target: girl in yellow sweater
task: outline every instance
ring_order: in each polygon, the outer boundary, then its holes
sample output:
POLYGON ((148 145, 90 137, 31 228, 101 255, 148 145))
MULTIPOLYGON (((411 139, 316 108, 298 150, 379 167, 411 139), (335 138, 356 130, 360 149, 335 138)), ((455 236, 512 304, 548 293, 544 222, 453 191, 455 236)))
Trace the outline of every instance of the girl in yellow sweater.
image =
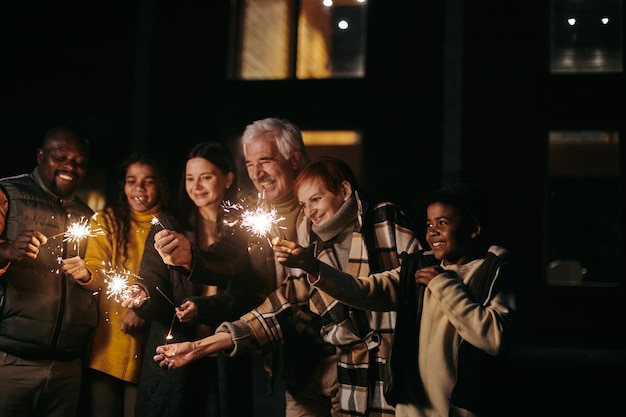
MULTIPOLYGON (((158 221, 158 215, 163 212, 167 203, 167 181, 160 171, 156 161, 143 154, 134 153, 122 164, 112 201, 91 219, 92 229, 103 232, 88 239, 85 259, 74 258, 75 264, 65 263, 67 272, 89 289, 99 293, 99 322, 95 332, 88 360, 83 407, 91 417, 134 417, 135 400, 144 344, 144 331, 147 324, 132 310, 123 308, 109 292, 107 287, 110 275, 106 271, 115 271, 119 273, 138 274, 141 261, 150 227, 162 227, 158 221)), ((135 280, 130 276, 129 282, 135 280)))

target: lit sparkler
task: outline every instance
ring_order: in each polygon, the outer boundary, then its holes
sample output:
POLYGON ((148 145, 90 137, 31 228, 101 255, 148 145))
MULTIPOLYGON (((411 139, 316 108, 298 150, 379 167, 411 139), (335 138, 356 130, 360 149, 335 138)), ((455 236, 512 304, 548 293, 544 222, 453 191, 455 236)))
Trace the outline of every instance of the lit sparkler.
MULTIPOLYGON (((166 344, 171 340, 173 339, 172 331, 175 320, 177 316, 175 311, 172 319, 168 333, 166 336, 166 344)), ((156 285, 156 289, 175 309, 175 305, 173 301, 157 286, 156 285)))
POLYGON ((262 238, 266 238, 270 241, 267 236, 274 227, 277 227, 277 224, 286 218, 278 215, 277 209, 269 207, 265 200, 264 195, 260 195, 256 207, 244 210, 243 204, 231 204, 227 202, 223 205, 223 209, 227 212, 234 210, 243 210, 240 216, 240 220, 228 223, 229 226, 232 226, 239 222, 240 226, 250 233, 262 238))
POLYGON ((80 253, 80 241, 88 237, 93 237, 99 235, 104 235, 104 233, 100 227, 94 229, 90 223, 88 218, 82 217, 81 216, 81 220, 73 223, 69 225, 66 231, 50 237, 49 239, 54 239, 59 236, 64 235, 63 242, 76 242, 77 248, 77 252, 80 253))
POLYGON ((285 219, 284 217, 279 217, 276 208, 268 209, 262 206, 260 206, 253 210, 247 210, 242 213, 241 220, 241 226, 245 228, 249 232, 260 237, 266 237, 267 235, 277 223, 285 219))
POLYGON ((113 298, 117 303, 134 298, 135 298, 134 303, 138 305, 141 301, 145 301, 148 297, 142 299, 137 297, 137 293, 135 290, 136 286, 132 284, 129 284, 131 278, 135 280, 139 278, 138 276, 126 270, 120 271, 111 267, 110 269, 101 269, 101 271, 105 276, 104 282, 107 286, 107 292, 106 290, 107 299, 113 298))
POLYGON ((141 203, 149 214, 152 216, 152 224, 154 225, 158 225, 164 229, 166 229, 166 228, 160 221, 152 212, 145 203, 139 196, 135 196, 135 199, 141 203))

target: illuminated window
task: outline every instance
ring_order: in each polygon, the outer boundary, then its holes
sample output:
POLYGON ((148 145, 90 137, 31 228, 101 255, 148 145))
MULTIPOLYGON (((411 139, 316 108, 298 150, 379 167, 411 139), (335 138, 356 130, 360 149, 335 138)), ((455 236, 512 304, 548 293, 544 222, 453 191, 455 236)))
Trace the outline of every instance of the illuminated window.
POLYGON ((619 142, 617 132, 595 131, 559 131, 550 133, 549 140, 547 244, 548 255, 547 282, 552 285, 602 285, 617 283, 620 248, 619 181, 619 142))
POLYGON ((622 31, 622 0, 551 0, 551 73, 596 73, 619 72, 623 71, 622 31))
POLYGON ((325 155, 339 158, 346 162, 352 169, 357 178, 361 179, 361 137, 359 133, 352 131, 302 131, 303 140, 306 146, 307 152, 313 162, 317 157, 325 155))
POLYGON ((233 38, 231 42, 232 58, 231 78, 247 80, 311 79, 347 77, 363 77, 365 62, 365 28, 367 5, 366 0, 238 0, 234 22, 233 38))

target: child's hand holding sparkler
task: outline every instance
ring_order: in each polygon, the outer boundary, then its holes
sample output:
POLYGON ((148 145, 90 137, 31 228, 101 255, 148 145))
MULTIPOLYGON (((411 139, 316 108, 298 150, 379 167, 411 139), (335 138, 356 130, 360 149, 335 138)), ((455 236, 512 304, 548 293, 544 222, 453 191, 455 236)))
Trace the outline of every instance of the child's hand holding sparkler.
POLYGON ((148 294, 145 289, 140 286, 141 285, 133 284, 128 286, 120 300, 120 304, 122 307, 131 309, 140 308, 149 298, 148 294))
POLYGON ((84 260, 78 256, 76 256, 69 258, 62 260, 61 269, 64 274, 69 277, 82 284, 89 282, 91 278, 91 276, 84 260))
POLYGON ((188 270, 191 270, 192 257, 191 242, 182 234, 168 229, 164 229, 155 234, 154 243, 154 247, 162 258, 165 264, 175 266, 181 266, 188 270))
POLYGON ((33 259, 36 259, 41 246, 46 244, 48 239, 44 234, 36 230, 24 230, 11 242, 4 242, 0 243, 0 258, 5 263, 13 261, 20 261, 25 257, 33 259))
POLYGON ((126 334, 135 334, 140 332, 144 330, 145 324, 145 320, 140 317, 131 309, 127 311, 127 312, 123 319, 121 327, 121 331, 126 334))

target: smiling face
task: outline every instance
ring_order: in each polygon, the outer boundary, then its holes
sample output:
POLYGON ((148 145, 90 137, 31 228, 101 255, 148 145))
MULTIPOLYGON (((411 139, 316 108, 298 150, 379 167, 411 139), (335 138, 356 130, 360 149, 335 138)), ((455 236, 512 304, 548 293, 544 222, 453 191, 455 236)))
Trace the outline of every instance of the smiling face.
POLYGON ((219 206, 224 198, 225 192, 232 184, 234 177, 233 173, 225 173, 212 163, 206 159, 201 157, 195 157, 188 160, 186 164, 185 177, 185 188, 190 198, 197 207, 214 206, 219 206))
POLYGON ((298 155, 296 155, 291 159, 287 159, 280 153, 275 141, 272 138, 264 137, 257 138, 252 142, 246 145, 245 151, 246 157, 246 167, 250 179, 259 193, 262 193, 269 202, 274 203, 281 201, 291 195, 293 189, 293 185, 299 164, 298 155))
POLYGON ((155 170, 151 165, 139 162, 128 165, 125 176, 124 190, 128 203, 133 210, 140 212, 151 210, 159 203, 159 189, 155 170))
POLYGON ((77 137, 68 132, 60 132, 46 141, 42 148, 38 149, 37 155, 38 171, 45 185, 55 194, 61 198, 67 198, 73 196, 77 188, 83 181, 87 171, 87 166, 88 160, 86 147, 77 137))
POLYGON ((347 181, 343 182, 342 186, 337 193, 333 193, 326 188, 321 180, 317 179, 311 179, 300 184, 296 191, 296 195, 305 215, 314 225, 318 226, 323 224, 330 220, 352 193, 352 189, 347 181))
POLYGON ((436 259, 444 261, 444 264, 462 264, 467 262, 468 257, 472 255, 474 247, 475 238, 479 235, 480 229, 472 220, 460 214, 456 208, 452 205, 439 202, 434 202, 429 204, 427 209, 426 232, 426 240, 433 251, 436 259))

